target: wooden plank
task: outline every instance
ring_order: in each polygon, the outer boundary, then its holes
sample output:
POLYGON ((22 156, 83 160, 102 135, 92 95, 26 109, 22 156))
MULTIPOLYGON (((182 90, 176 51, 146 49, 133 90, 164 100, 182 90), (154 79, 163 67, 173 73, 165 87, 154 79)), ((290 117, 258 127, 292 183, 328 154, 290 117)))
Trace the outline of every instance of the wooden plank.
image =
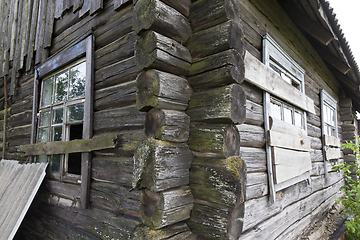
POLYGON ((341 158, 341 152, 340 148, 327 148, 326 151, 326 158, 327 162, 329 160, 337 159, 341 158))
POLYGON ((63 51, 59 54, 53 57, 44 63, 38 68, 37 67, 38 77, 40 78, 49 73, 69 63, 70 59, 72 61, 82 56, 86 53, 86 40, 83 40, 75 45, 63 51))
POLYGON ((291 135, 295 137, 304 138, 306 138, 307 134, 305 130, 297 126, 287 123, 276 118, 274 118, 270 116, 269 119, 269 130, 275 131, 281 133, 291 135))
POLYGON ((23 27, 22 36, 21 51, 21 55, 20 53, 21 58, 19 68, 21 69, 26 68, 24 64, 24 59, 28 49, 30 29, 31 29, 31 22, 32 14, 33 2, 35 1, 26 1, 25 12, 25 16, 23 19, 23 27))
POLYGON ((103 8, 103 0, 92 0, 90 3, 90 15, 92 15, 96 13, 98 11, 103 8))
MULTIPOLYGON (((92 138, 93 128, 93 91, 94 73, 94 58, 93 54, 94 50, 94 36, 90 35, 84 40, 86 43, 86 70, 85 89, 85 93, 83 130, 83 139, 88 140, 92 138)), ((90 203, 90 191, 91 169, 91 153, 87 152, 81 154, 81 204, 83 208, 88 208, 90 203)))
POLYGON ((130 1, 132 0, 114 0, 114 9, 116 12, 119 8, 120 10, 120 7, 130 1))
POLYGON ((63 154, 81 152, 90 152, 95 150, 99 150, 111 148, 115 148, 117 144, 117 134, 109 133, 110 134, 105 134, 93 137, 92 139, 86 140, 76 140, 60 142, 49 142, 32 144, 19 146, 18 149, 19 152, 24 152, 24 155, 28 156, 31 155, 44 155, 63 154))
POLYGON ((91 0, 83 0, 83 4, 81 9, 79 11, 79 16, 80 18, 86 14, 90 11, 91 4, 91 0))
POLYGON ((341 143, 340 139, 333 136, 325 135, 324 134, 325 145, 327 146, 331 146, 340 148, 341 147, 341 143))
POLYGON ((291 135, 277 132, 275 131, 271 131, 271 130, 268 132, 269 136, 269 145, 275 147, 279 147, 283 148, 296 150, 305 151, 309 152, 311 150, 310 141, 304 137, 298 138, 300 137, 295 137, 291 135))
POLYGON ((272 154, 274 174, 274 180, 276 184, 280 183, 300 175, 312 169, 310 153, 308 152, 303 152, 285 149, 280 148, 276 147, 272 147, 272 154))
MULTIPOLYGON (((43 47, 46 48, 51 47, 52 36, 54 25, 55 16, 54 18, 55 13, 55 10, 54 1, 48 1, 47 12, 46 23, 45 27, 44 40, 43 47)), ((44 59, 43 60, 44 62, 44 59)))
POLYGON ((46 18, 45 10, 47 3, 48 0, 40 0, 38 17, 37 28, 35 42, 35 64, 36 66, 39 62, 40 63, 43 50, 43 45, 44 35, 43 37, 44 32, 45 22, 44 22, 46 18))
POLYGON ((74 14, 76 11, 77 11, 81 8, 83 4, 83 0, 74 0, 73 9, 74 14))
POLYGON ((38 12, 39 4, 40 0, 34 0, 32 15, 32 18, 30 26, 29 41, 27 56, 27 61, 26 70, 28 71, 31 69, 34 51, 35 49, 35 43, 37 28, 38 25, 37 24, 38 15, 39 11, 38 12))
POLYGON ((246 50, 244 62, 245 66, 245 80, 274 95, 289 102, 294 105, 302 109, 311 113, 315 114, 314 102, 308 97, 290 84, 286 82, 274 71, 269 67, 265 66, 263 63, 258 60, 247 51, 246 50))

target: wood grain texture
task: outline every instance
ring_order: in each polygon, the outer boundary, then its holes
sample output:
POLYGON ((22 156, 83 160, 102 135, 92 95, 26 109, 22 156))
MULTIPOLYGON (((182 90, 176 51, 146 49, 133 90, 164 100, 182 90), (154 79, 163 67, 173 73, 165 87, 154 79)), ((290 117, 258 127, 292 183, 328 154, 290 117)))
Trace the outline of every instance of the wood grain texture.
POLYGON ((279 147, 283 148, 296 150, 305 151, 309 152, 311 150, 310 141, 304 137, 298 138, 300 137, 295 137, 291 135, 285 134, 270 130, 268 133, 269 135, 269 146, 279 147))

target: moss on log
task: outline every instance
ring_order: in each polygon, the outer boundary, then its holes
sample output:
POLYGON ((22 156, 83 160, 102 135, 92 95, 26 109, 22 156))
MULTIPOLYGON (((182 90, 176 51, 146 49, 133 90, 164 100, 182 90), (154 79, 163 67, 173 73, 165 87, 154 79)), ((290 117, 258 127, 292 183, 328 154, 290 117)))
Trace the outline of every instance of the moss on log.
POLYGON ((169 239, 173 240, 177 239, 190 240, 196 240, 197 236, 191 233, 191 231, 187 224, 183 222, 179 223, 178 223, 155 230, 150 228, 150 227, 144 225, 140 225, 140 226, 136 228, 133 234, 133 240, 162 240, 169 239), (186 237, 184 237, 184 234, 186 234, 186 237), (178 238, 179 236, 184 238, 178 238))
POLYGON ((147 137, 153 137, 157 139, 166 141, 175 142, 185 142, 189 139, 190 122, 190 118, 185 112, 181 111, 172 110, 156 109, 155 108, 150 110, 147 114, 145 121, 145 133, 147 137))
POLYGON ((162 72, 154 69, 150 69, 152 70, 145 71, 139 74, 137 78, 137 88, 136 101, 137 109, 141 111, 147 111, 152 107, 161 109, 184 110, 188 107, 188 103, 193 90, 192 89, 185 78, 181 77, 168 73, 162 72))
POLYGON ((190 9, 189 19, 193 28, 194 32, 214 26, 226 21, 233 19, 240 20, 240 6, 237 0, 199 0, 194 2, 190 9))
POLYGON ((181 43, 185 43, 189 37, 192 33, 189 21, 185 16, 173 8, 169 6, 158 0, 138 0, 134 8, 133 19, 133 29, 137 34, 143 30, 152 30, 156 31, 181 43))
POLYGON ((172 143, 164 141, 155 140, 150 138, 141 143, 137 149, 134 156, 134 169, 132 186, 137 189, 147 188, 155 192, 163 191, 171 188, 183 186, 189 184, 189 172, 190 164, 193 158, 193 156, 188 146, 182 143, 172 143))
POLYGON ((195 156, 202 157, 209 157, 226 158, 231 156, 235 156, 239 155, 240 147, 240 137, 237 128, 233 125, 221 124, 216 125, 203 125, 191 128, 190 136, 189 141, 189 146, 191 150, 197 152, 193 152, 195 156))
POLYGON ((142 190, 141 199, 140 209, 141 219, 143 223, 153 229, 157 229, 177 223, 190 218, 190 213, 193 206, 193 199, 190 188, 187 186, 172 189, 161 192, 153 192, 147 189, 142 190))
POLYGON ((229 21, 215 26, 198 32, 192 35, 188 40, 187 47, 190 51, 192 56, 195 60, 200 58, 206 56, 213 54, 230 49, 236 49, 242 56, 244 53, 244 39, 243 32, 239 23, 235 21, 229 21))
POLYGON ((186 112, 191 118, 192 121, 200 121, 218 123, 228 123, 241 124, 245 122, 246 116, 246 98, 245 93, 241 86, 237 84, 230 85, 214 89, 204 90, 206 91, 198 92, 194 93, 191 98, 188 109, 186 112))

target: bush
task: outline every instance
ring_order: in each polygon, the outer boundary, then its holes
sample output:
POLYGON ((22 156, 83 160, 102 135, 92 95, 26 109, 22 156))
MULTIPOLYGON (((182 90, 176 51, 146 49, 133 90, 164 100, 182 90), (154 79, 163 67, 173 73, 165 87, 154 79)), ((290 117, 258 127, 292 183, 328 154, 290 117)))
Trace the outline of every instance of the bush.
MULTIPOLYGON (((341 210, 341 213, 344 212, 346 217, 349 219, 345 221, 346 228, 347 238, 353 240, 360 239, 360 178, 360 170, 358 161, 350 163, 342 163, 336 166, 332 166, 334 170, 343 170, 343 176, 346 182, 345 186, 340 187, 340 190, 346 194, 341 197, 336 200, 344 206, 341 210)), ((359 144, 351 142, 347 142, 344 144, 342 144, 342 148, 352 149, 356 154, 358 160, 360 158, 359 151, 359 144)), ((360 137, 358 141, 360 142, 360 137)))

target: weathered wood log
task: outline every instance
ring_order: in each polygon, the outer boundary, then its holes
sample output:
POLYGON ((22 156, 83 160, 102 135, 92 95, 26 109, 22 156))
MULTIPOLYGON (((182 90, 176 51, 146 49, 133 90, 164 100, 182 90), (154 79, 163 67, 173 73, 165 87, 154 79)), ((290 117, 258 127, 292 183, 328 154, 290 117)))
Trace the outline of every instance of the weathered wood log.
POLYGON ((31 124, 29 125, 25 125, 17 127, 12 128, 8 130, 6 138, 7 137, 8 139, 25 138, 30 137, 31 133, 31 124))
POLYGON ((239 204, 245 201, 246 193, 246 175, 247 175, 245 162, 239 157, 230 157, 226 159, 194 159, 190 171, 190 187, 193 193, 194 198, 200 199, 230 207, 234 207, 239 204))
POLYGON ((264 122, 264 119, 263 106, 259 104, 255 103, 248 99, 246 101, 246 118, 245 123, 261 126, 264 122))
POLYGON ((244 53, 244 46, 243 42, 244 40, 243 33, 241 27, 238 22, 234 21, 227 21, 227 22, 198 32, 192 35, 188 40, 187 47, 190 51, 192 56, 195 60, 200 58, 206 56, 213 54, 230 49, 236 49, 242 56, 244 53))
POLYGON ((233 19, 240 19, 240 7, 238 1, 234 0, 199 0, 194 2, 190 9, 189 19, 194 32, 211 27, 226 21, 233 19))
POLYGON ((194 207, 191 213, 191 218, 187 222, 190 228, 197 234, 212 239, 239 239, 242 232, 243 227, 244 207, 243 203, 239 204, 232 208, 226 206, 205 201, 198 199, 196 199, 194 203, 194 207))
POLYGON ((191 128, 189 140, 189 146, 195 156, 200 157, 209 157, 226 158, 232 156, 238 156, 240 148, 240 137, 238 131, 234 125, 218 124, 220 125, 203 125, 191 128))
POLYGON ((241 147, 240 149, 240 153, 242 158, 245 162, 247 167, 247 172, 259 172, 263 171, 263 172, 267 171, 266 158, 266 153, 264 148, 245 147, 241 147))
POLYGON ((230 65, 235 67, 236 72, 233 73, 235 77, 236 82, 241 83, 244 79, 244 60, 242 55, 238 51, 234 49, 230 49, 222 52, 205 57, 193 62, 189 70, 189 76, 195 75, 230 65))
POLYGON ((108 109, 106 110, 98 111, 94 113, 94 129, 95 133, 104 131, 109 130, 113 130, 115 129, 120 130, 128 128, 132 128, 136 127, 141 129, 144 125, 146 114, 137 110, 135 105, 131 105, 125 107, 108 109))
POLYGON ((133 180, 132 184, 135 189, 147 188, 152 191, 157 192, 176 187, 187 185, 189 181, 189 172, 190 164, 193 158, 193 155, 186 144, 178 143, 173 143, 152 139, 150 138, 141 143, 137 149, 134 156, 134 165, 133 180))
POLYGON ((185 43, 189 37, 192 33, 191 27, 189 22, 187 18, 179 12, 173 8, 165 4, 158 0, 138 0, 134 8, 133 28, 136 33, 138 33, 143 30, 154 30, 181 43, 185 43))
POLYGON ((141 111, 148 111, 151 107, 162 109, 181 110, 185 110, 188 106, 189 99, 192 93, 192 89, 185 78, 181 77, 168 73, 162 72, 154 69, 150 69, 152 70, 145 71, 139 74, 137 78, 137 92, 136 99, 137 109, 141 111))
MULTIPOLYGON (((171 240, 175 239, 182 234, 191 232, 190 228, 183 222, 179 223, 173 224, 160 229, 155 230, 147 226, 143 225, 138 226, 135 230, 133 234, 134 238, 132 239, 137 240, 160 240, 171 239, 171 240)), ((195 240, 197 236, 190 237, 190 236, 187 238, 182 238, 180 239, 191 240, 195 240)))
POLYGON ((186 16, 188 16, 190 11, 190 7, 192 3, 191 2, 193 1, 189 0, 184 0, 180 1, 176 0, 163 0, 163 2, 172 7, 186 16))
POLYGON ((141 196, 141 202, 140 207, 141 219, 143 223, 153 229, 159 229, 165 226, 168 226, 172 224, 177 223, 190 218, 190 213, 193 206, 193 199, 190 188, 187 186, 172 189, 161 192, 153 192, 148 189, 143 189, 141 196))
POLYGON ((172 73, 179 75, 186 75, 192 61, 190 53, 188 49, 172 39, 150 30, 142 33, 136 43, 135 49, 136 63, 139 68, 153 68, 172 73))
POLYGON ((211 88, 215 88, 236 83, 241 83, 243 79, 243 73, 241 70, 241 66, 237 66, 230 64, 222 67, 207 71, 187 78, 190 84, 194 89, 196 91, 203 90, 211 88))
POLYGON ((247 176, 246 196, 246 201, 247 201, 251 199, 256 198, 267 195, 269 191, 268 190, 268 177, 267 173, 261 172, 257 172, 253 173, 248 173, 247 176))
MULTIPOLYGON (((32 111, 33 110, 26 110, 26 111, 16 114, 11 115, 8 121, 8 127, 10 127, 10 128, 19 126, 29 124, 31 123, 32 111)), ((4 119, 3 117, 2 120, 4 119)))
POLYGON ((136 102, 136 82, 134 79, 133 81, 127 82, 98 90, 94 92, 94 110, 96 111, 105 109, 113 107, 120 107, 128 105, 133 104, 136 102))
POLYGON ((215 122, 241 124, 245 122, 246 116, 246 100, 244 91, 239 84, 233 84, 228 86, 208 90, 200 92, 194 93, 189 103, 189 109, 185 112, 190 116, 192 121, 198 121, 215 122))
POLYGON ((115 63, 109 66, 103 68, 95 72, 95 83, 94 88, 95 90, 107 87, 110 87, 117 84, 123 83, 127 81, 135 80, 137 76, 141 71, 136 65, 135 61, 135 57, 131 57, 131 58, 115 63))
POLYGON ((237 128, 239 132, 240 136, 240 146, 243 147, 264 147, 265 143, 265 132, 263 127, 247 124, 240 124, 242 125, 237 125, 237 128))
POLYGON ((156 139, 173 142, 185 142, 189 139, 190 121, 190 117, 186 113, 181 111, 172 110, 154 109, 149 110, 145 119, 145 133, 147 137, 155 137, 156 139))

